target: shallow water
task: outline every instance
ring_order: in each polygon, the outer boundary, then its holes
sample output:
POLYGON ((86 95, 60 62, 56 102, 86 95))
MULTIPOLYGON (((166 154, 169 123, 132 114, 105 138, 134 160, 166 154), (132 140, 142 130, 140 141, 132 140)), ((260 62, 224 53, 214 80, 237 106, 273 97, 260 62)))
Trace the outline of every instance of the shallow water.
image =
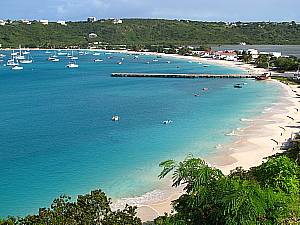
MULTIPOLYGON (((204 157, 217 153, 216 145, 230 142, 237 137, 225 135, 236 129, 246 127, 248 123, 239 119, 254 117, 279 100, 281 89, 275 84, 268 82, 260 82, 250 79, 210 79, 132 78, 110 77, 110 73, 115 72, 187 73, 226 74, 242 73, 238 70, 214 65, 208 67, 195 63, 189 63, 185 60, 165 57, 154 63, 155 56, 140 56, 137 60, 131 55, 116 53, 107 55, 102 52, 100 56, 87 55, 79 56, 77 68, 64 68, 69 60, 61 56, 59 63, 46 60, 50 56, 41 51, 30 51, 35 60, 32 64, 24 65, 24 70, 15 71, 6 66, 0 66, 0 87, 1 91, 0 108, 1 130, 0 135, 2 144, 0 148, 1 168, 0 176, 1 190, 0 217, 4 218, 8 215, 21 216, 38 213, 38 207, 49 207, 53 199, 62 194, 70 195, 74 199, 95 189, 102 189, 110 198, 135 197, 164 187, 167 182, 158 180, 160 162, 170 158, 182 160, 191 152, 196 157, 204 157), (232 88, 235 83, 247 83, 241 88, 232 88), (119 121, 110 120, 114 115, 121 116, 119 121), (161 123, 169 118, 174 122, 167 124, 161 123), (93 62, 97 58, 102 58, 103 62, 93 62), (105 58, 112 55, 113 59, 105 58), (117 64, 121 59, 123 64, 117 64), (195 98, 195 93, 201 94, 195 98)), ((3 50, 5 54, 11 53, 3 50)))

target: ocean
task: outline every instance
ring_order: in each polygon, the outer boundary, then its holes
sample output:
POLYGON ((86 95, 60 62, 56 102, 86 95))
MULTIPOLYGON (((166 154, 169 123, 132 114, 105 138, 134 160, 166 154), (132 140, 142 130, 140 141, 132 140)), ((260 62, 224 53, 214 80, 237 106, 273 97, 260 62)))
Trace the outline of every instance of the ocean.
MULTIPOLYGON (((74 201, 78 195, 84 195, 95 189, 101 189, 111 198, 137 197, 154 190, 163 190, 167 181, 157 179, 160 169, 157 164, 168 159, 183 160, 190 152, 196 157, 206 158, 218 153, 216 146, 235 142, 237 136, 225 135, 249 126, 243 119, 255 117, 271 107, 281 99, 282 88, 272 82, 256 81, 252 79, 204 78, 189 79, 165 78, 110 77, 112 72, 234 74, 243 72, 237 69, 212 65, 208 67, 182 59, 141 55, 136 59, 131 55, 120 53, 107 54, 103 51, 97 57, 91 53, 79 56, 77 51, 73 52, 78 58, 78 68, 65 68, 70 60, 61 55, 58 62, 46 60, 50 55, 41 50, 32 50, 31 54, 34 60, 33 64, 23 64, 24 70, 11 70, 3 61, 0 67, 0 86, 1 94, 0 103, 1 137, 0 158, 0 217, 36 214, 40 207, 50 207, 53 200, 61 194, 68 194, 74 201), (243 83, 243 88, 233 88, 236 83, 243 83), (112 121, 112 116, 120 116, 119 121, 112 121), (172 120, 171 124, 163 124, 164 120, 172 120), (103 59, 99 62, 94 62, 94 59, 103 59)), ((9 55, 9 50, 0 52, 9 55)))

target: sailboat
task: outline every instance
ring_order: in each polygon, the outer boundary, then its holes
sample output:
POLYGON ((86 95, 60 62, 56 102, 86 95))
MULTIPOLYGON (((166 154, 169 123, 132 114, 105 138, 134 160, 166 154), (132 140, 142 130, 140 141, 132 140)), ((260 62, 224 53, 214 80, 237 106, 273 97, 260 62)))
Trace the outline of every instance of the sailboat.
POLYGON ((19 63, 17 59, 16 60, 16 55, 13 49, 13 52, 11 54, 12 57, 9 59, 8 60, 6 64, 8 66, 15 66, 19 65, 19 63))
POLYGON ((75 57, 72 49, 72 54, 70 54, 65 58, 69 58, 73 60, 78 59, 78 57, 76 55, 75 57))
POLYGON ((31 63, 33 62, 33 58, 29 52, 27 53, 29 54, 24 54, 27 56, 26 59, 20 61, 20 63, 26 64, 31 63))
POLYGON ((18 47, 20 48, 19 53, 14 57, 17 59, 25 59, 25 57, 23 53, 22 52, 21 46, 18 47))

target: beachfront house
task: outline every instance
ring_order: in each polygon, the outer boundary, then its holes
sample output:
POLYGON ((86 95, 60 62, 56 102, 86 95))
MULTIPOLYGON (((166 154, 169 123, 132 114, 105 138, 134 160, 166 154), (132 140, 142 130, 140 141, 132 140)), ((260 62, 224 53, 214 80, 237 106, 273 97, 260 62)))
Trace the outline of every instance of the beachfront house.
POLYGON ((208 58, 212 58, 213 57, 212 53, 214 52, 211 51, 192 51, 192 54, 195 55, 200 56, 198 57, 208 58))
POLYGON ((237 61, 238 55, 237 57, 237 53, 233 52, 227 53, 221 52, 217 52, 215 56, 215 58, 222 60, 233 61, 237 61))
POLYGON ((282 56, 282 53, 280 52, 270 52, 270 55, 274 57, 277 57, 278 58, 282 56))

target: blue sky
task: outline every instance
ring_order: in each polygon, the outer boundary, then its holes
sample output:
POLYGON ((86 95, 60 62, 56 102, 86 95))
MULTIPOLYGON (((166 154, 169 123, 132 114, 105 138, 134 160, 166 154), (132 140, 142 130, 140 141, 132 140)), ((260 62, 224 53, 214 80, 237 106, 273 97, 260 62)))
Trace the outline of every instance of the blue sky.
POLYGON ((24 19, 35 20, 46 19, 50 21, 64 20, 69 21, 84 21, 89 17, 93 17, 106 19, 111 18, 149 18, 172 19, 185 19, 201 21, 219 21, 230 22, 241 21, 245 22, 264 21, 271 21, 278 22, 293 21, 300 22, 300 0, 206 0, 150 0, 57 0, 9 0, 7 1, 1 0, 0 5, 0 20, 17 20, 24 19))

